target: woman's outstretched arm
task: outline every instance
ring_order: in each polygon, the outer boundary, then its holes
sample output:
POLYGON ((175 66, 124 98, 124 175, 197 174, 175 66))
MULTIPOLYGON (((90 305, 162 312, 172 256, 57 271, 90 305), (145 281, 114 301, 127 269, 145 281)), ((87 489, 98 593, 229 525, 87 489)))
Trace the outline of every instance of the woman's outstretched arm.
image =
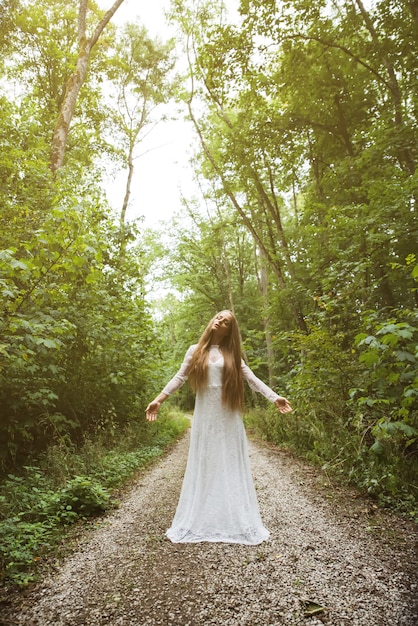
POLYGON ((251 389, 263 395, 270 401, 275 404, 276 408, 282 413, 287 413, 292 411, 289 401, 275 392, 256 376, 248 366, 242 361, 241 369, 244 380, 246 380, 251 389))
POLYGON ((188 369, 195 346, 191 346, 187 351, 182 364, 180 368, 173 378, 169 381, 162 391, 146 408, 146 419, 149 421, 155 421, 157 418, 159 409, 162 403, 171 395, 184 384, 187 379, 188 369))

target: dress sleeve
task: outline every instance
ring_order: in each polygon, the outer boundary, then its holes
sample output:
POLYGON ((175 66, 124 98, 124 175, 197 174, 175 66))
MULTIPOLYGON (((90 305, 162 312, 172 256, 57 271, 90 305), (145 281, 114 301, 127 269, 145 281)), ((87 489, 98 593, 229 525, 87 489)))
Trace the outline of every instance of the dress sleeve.
POLYGON ((190 346, 186 353, 182 364, 180 368, 173 378, 170 380, 162 391, 162 392, 168 396, 172 395, 176 391, 185 383, 188 377, 188 370, 194 350, 197 345, 192 345, 194 346, 190 346))
POLYGON ((277 399, 281 397, 263 382, 258 378, 255 375, 249 367, 242 360, 241 365, 243 379, 246 380, 251 389, 259 393, 260 393, 270 401, 274 403, 277 399))

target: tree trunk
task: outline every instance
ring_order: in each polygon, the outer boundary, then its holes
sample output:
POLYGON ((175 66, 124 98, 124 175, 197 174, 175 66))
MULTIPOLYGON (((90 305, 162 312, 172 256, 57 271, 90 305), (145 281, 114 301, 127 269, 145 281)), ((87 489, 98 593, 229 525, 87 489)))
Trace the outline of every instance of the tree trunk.
POLYGON ((93 35, 89 40, 86 36, 86 22, 87 0, 80 0, 78 22, 79 52, 75 70, 68 80, 66 86, 64 98, 59 112, 52 140, 51 149, 51 160, 50 165, 51 169, 54 174, 61 168, 64 162, 64 158, 69 130, 78 96, 87 74, 91 52, 98 39, 116 11, 125 0, 116 0, 112 6, 107 12, 97 25, 93 35))
POLYGON ((134 169, 133 154, 135 143, 132 141, 129 149, 128 160, 128 173, 125 190, 125 193, 120 215, 119 230, 119 239, 120 237, 119 252, 120 256, 123 257, 125 253, 126 247, 125 231, 126 221, 126 214, 129 203, 129 200, 131 192, 131 187, 134 169))
POLYGON ((51 169, 54 174, 63 166, 65 152, 70 125, 74 112, 76 102, 81 88, 87 74, 90 51, 86 45, 79 53, 77 61, 76 69, 67 82, 64 98, 58 116, 53 136, 51 150, 51 169))
POLYGON ((268 275, 267 268, 263 252, 259 249, 260 263, 258 282, 259 290, 261 295, 263 308, 263 328, 267 352, 267 361, 269 382, 269 386, 273 389, 274 381, 273 365, 274 361, 273 344, 269 317, 267 313, 268 309, 268 275))

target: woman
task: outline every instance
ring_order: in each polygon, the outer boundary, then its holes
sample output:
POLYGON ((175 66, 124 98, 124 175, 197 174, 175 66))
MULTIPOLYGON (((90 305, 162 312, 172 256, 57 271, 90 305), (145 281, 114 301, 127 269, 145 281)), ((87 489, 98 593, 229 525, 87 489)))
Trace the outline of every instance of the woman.
POLYGON ((243 379, 254 390, 259 392, 276 405, 281 414, 292 410, 287 400, 278 395, 254 375, 242 359, 240 331, 235 316, 227 309, 217 314, 207 326, 198 343, 190 347, 178 372, 146 410, 146 418, 151 421, 156 419, 160 405, 188 379, 196 395, 189 454, 180 497, 175 516, 171 526, 166 535, 173 543, 184 543, 208 541, 256 545, 269 538, 269 533, 262 523, 250 469, 246 437, 242 419, 242 412, 244 400, 243 379))

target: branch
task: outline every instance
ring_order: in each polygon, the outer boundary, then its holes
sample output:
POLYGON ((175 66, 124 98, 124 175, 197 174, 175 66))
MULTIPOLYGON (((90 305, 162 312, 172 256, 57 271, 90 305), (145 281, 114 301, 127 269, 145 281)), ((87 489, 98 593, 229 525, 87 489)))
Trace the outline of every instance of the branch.
MULTIPOLYGON (((97 26, 92 37, 89 42, 90 49, 96 44, 101 34, 117 10, 125 0, 115 0, 113 5, 107 12, 97 26)), ((87 0, 81 0, 82 3, 87 0)))
POLYGON ((88 0, 80 0, 79 12, 78 19, 78 38, 79 44, 85 38, 86 32, 86 16, 87 12, 88 0))

